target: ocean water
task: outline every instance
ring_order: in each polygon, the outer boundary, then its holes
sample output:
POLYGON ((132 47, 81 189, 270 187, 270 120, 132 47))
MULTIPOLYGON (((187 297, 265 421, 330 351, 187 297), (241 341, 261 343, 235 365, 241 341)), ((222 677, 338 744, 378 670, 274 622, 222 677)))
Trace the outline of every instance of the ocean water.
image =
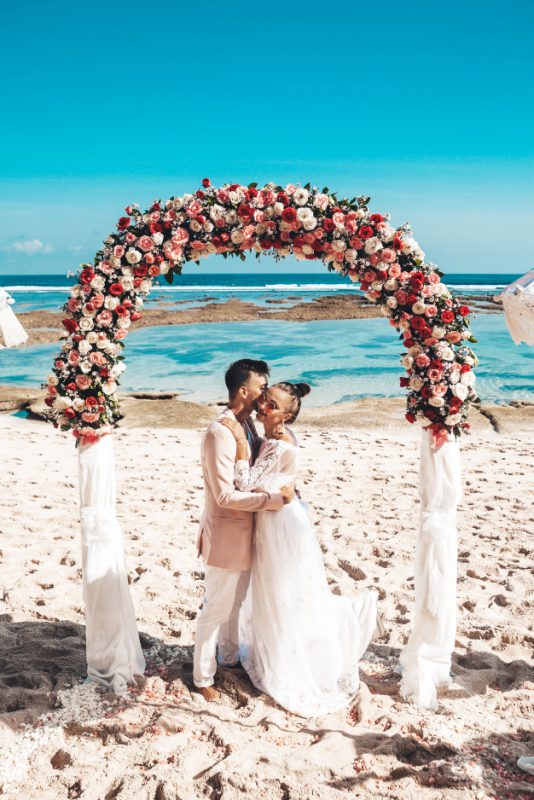
MULTIPOLYGON (((280 306, 267 302, 274 299, 283 300, 286 308, 296 302, 295 298, 310 300, 326 294, 339 293, 360 293, 351 281, 325 269, 324 273, 308 273, 304 272, 272 274, 254 272, 254 265, 249 274, 227 274, 191 273, 175 278, 175 282, 171 287, 162 278, 155 284, 147 301, 147 307, 160 302, 183 309, 205 304, 208 297, 213 302, 223 302, 231 297, 237 297, 261 306, 269 306, 273 312, 280 306)), ((62 307, 69 295, 69 289, 76 279, 58 275, 0 276, 0 286, 4 286, 12 295, 16 302, 15 309, 18 313, 40 309, 57 310, 62 307)), ((445 275, 444 281, 456 292, 491 296, 518 277, 510 274, 458 274, 445 275)))
MULTIPOLYGON (((403 396, 398 380, 405 372, 398 360, 403 350, 397 335, 383 318, 372 319, 320 321, 301 323, 278 320, 264 320, 257 322, 196 324, 147 328, 134 331, 127 337, 125 353, 127 369, 122 378, 121 389, 125 391, 178 391, 186 399, 199 402, 214 402, 225 399, 224 372, 231 361, 245 356, 265 359, 271 367, 271 380, 305 380, 314 387, 306 405, 318 406, 350 400, 365 396, 403 396)), ((525 345, 515 346, 510 338, 502 315, 477 314, 472 328, 479 341, 475 347, 480 363, 477 369, 478 390, 484 401, 502 403, 512 400, 534 401, 534 349, 525 345)), ((39 386, 46 378, 59 347, 55 344, 0 351, 0 384, 39 386)))

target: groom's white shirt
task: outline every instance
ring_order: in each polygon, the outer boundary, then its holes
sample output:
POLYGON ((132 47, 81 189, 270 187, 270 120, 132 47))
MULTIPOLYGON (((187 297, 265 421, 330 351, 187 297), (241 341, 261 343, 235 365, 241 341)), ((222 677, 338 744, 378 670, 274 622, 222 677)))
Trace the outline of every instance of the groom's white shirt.
MULTIPOLYGON (((216 420, 208 428, 203 437, 201 448, 201 457, 204 482, 204 507, 201 518, 198 539, 198 554, 202 555, 207 565, 230 570, 249 570, 251 566, 254 512, 262 510, 279 511, 283 505, 283 499, 281 493, 242 492, 234 488, 234 474, 236 447, 236 442, 231 432, 216 420)), ((228 407, 221 416, 236 419, 233 413, 228 407)))

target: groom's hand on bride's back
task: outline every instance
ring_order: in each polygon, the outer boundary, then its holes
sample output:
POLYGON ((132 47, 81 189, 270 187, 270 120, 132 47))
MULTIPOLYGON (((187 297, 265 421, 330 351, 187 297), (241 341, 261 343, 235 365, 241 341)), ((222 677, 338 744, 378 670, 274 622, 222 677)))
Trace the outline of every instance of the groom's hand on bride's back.
POLYGON ((289 484, 284 486, 280 488, 280 493, 283 499, 284 504, 288 504, 294 499, 295 495, 295 489, 294 484, 289 484))

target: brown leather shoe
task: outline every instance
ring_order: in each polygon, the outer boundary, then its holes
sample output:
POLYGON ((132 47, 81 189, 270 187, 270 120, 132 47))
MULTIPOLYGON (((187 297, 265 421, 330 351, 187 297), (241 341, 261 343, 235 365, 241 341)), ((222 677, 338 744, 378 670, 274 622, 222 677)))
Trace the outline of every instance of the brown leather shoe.
POLYGON ((216 702, 220 700, 220 693, 213 686, 203 687, 197 688, 197 690, 204 698, 208 702, 216 702))

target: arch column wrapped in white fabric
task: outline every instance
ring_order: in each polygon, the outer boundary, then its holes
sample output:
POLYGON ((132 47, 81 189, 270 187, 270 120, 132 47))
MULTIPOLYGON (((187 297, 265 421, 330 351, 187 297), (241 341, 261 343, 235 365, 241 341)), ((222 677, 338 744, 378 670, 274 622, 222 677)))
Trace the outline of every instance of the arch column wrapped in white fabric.
POLYGON ((28 340, 28 335, 14 313, 11 307, 15 302, 8 292, 0 286, 0 329, 4 341, 4 345, 0 344, 0 348, 4 347, 9 348, 16 347, 24 343, 28 340))
POLYGON ((494 299, 502 302, 506 323, 514 343, 518 345, 523 341, 530 346, 534 346, 534 269, 509 285, 494 299))
POLYGON ((144 674, 145 663, 140 644, 133 605, 128 584, 122 533, 115 514, 115 467, 112 435, 106 435, 93 444, 79 445, 79 470, 81 521, 83 586, 86 618, 86 650, 88 677, 118 693, 122 693, 135 674, 144 674))
POLYGON ((456 527, 456 510, 462 494, 459 440, 450 439, 435 448, 431 431, 422 430, 419 487, 421 506, 420 528, 416 549, 415 576, 415 613, 413 629, 408 642, 400 657, 402 672, 401 695, 421 706, 433 709, 437 707, 437 688, 451 683, 450 673, 451 659, 455 641, 456 629, 457 532, 456 527))

